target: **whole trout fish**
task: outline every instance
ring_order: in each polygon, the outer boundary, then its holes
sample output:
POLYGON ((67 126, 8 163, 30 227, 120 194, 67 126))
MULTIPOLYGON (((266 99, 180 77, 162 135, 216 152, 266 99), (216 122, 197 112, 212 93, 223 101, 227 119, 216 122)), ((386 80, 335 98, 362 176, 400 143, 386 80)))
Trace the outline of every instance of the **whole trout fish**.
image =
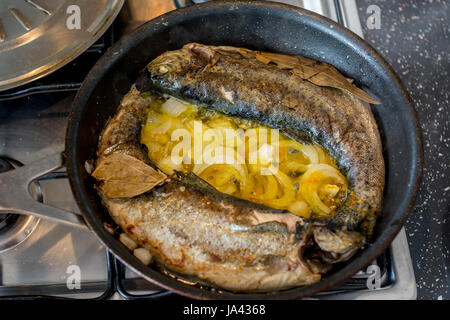
POLYGON ((244 55, 234 48, 189 44, 179 50, 166 52, 151 62, 123 100, 116 114, 108 123, 100 136, 96 166, 113 154, 127 154, 152 166, 145 149, 140 143, 140 130, 145 119, 147 106, 161 94, 167 94, 233 115, 258 120, 274 128, 278 128, 303 141, 307 137, 327 148, 334 157, 349 180, 352 194, 331 219, 305 219, 287 212, 282 212, 216 192, 201 182, 195 183, 185 177, 173 179, 143 194, 128 198, 110 198, 99 188, 99 195, 115 222, 141 246, 149 250, 159 265, 178 275, 195 278, 209 285, 239 292, 270 291, 311 284, 320 280, 322 274, 328 271, 333 263, 347 260, 362 247, 370 234, 381 206, 381 200, 384 182, 384 166, 379 135, 372 114, 356 97, 339 89, 318 86, 302 78, 290 70, 251 57, 247 49, 244 55))

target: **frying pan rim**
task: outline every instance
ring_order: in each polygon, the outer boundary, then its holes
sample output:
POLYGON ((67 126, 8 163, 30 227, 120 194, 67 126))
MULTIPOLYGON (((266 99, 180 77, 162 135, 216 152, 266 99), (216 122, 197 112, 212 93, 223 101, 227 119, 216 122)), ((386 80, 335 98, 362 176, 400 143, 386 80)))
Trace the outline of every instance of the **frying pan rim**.
POLYGON ((66 144, 67 170, 71 187, 77 202, 90 229, 105 247, 109 250, 123 263, 147 280, 173 292, 193 298, 204 299, 212 298, 219 299, 296 299, 305 297, 336 286, 366 266, 383 252, 395 237, 405 222, 413 206, 419 188, 423 162, 423 150, 420 126, 412 101, 398 77, 386 61, 368 44, 362 39, 353 33, 329 19, 301 8, 279 3, 264 1, 214 1, 177 10, 167 13, 143 24, 131 33, 114 44, 100 59, 91 70, 85 79, 75 98, 73 103, 66 134, 66 144), (283 11, 293 14, 300 14, 305 25, 316 27, 319 31, 328 33, 346 45, 360 48, 362 53, 369 56, 379 69, 381 74, 389 77, 404 99, 413 122, 413 129, 418 143, 412 146, 415 161, 412 165, 411 172, 412 188, 406 198, 408 200, 400 219, 391 223, 383 240, 376 246, 368 247, 360 254, 359 260, 353 261, 335 273, 311 286, 294 288, 288 290, 265 293, 234 293, 230 292, 220 293, 202 289, 183 284, 143 265, 103 228, 103 223, 97 219, 83 189, 83 182, 80 176, 80 164, 74 160, 78 158, 77 138, 84 109, 100 80, 118 60, 146 34, 146 30, 151 29, 155 32, 159 29, 164 29, 170 20, 176 22, 186 16, 197 16, 210 10, 227 9, 231 6, 257 10, 267 9, 283 11))

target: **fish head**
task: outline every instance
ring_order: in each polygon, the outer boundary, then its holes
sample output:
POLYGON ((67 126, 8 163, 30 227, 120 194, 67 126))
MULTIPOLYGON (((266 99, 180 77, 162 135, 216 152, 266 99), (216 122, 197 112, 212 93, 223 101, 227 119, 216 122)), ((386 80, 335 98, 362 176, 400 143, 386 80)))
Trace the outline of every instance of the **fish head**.
POLYGON ((178 50, 176 51, 169 51, 164 53, 155 59, 150 63, 146 66, 146 70, 149 72, 152 77, 158 77, 165 76, 169 74, 174 74, 178 73, 188 67, 191 63, 191 57, 183 51, 178 50))
POLYGON ((207 62, 200 56, 187 47, 185 46, 182 50, 167 51, 156 58, 147 65, 136 82, 136 88, 141 92, 153 90, 158 92, 167 87, 171 88, 170 93, 175 94, 182 86, 181 81, 182 77, 188 73, 194 73, 203 70, 207 62))
POLYGON ((203 70, 207 65, 216 63, 219 55, 213 50, 211 48, 194 43, 188 43, 180 50, 168 51, 162 54, 148 64, 146 70, 153 76, 166 76, 172 74, 178 74, 182 73, 185 74, 188 72, 203 70))

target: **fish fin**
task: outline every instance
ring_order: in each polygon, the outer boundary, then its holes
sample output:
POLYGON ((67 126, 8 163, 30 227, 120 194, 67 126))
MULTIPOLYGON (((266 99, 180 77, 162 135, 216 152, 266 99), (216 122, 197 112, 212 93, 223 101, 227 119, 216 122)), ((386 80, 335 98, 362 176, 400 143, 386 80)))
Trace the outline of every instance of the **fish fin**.
POLYGON ((190 50, 201 57, 206 63, 205 67, 203 68, 202 72, 204 72, 208 70, 213 66, 216 64, 220 57, 220 54, 216 51, 214 50, 210 47, 195 43, 190 43, 184 46, 184 48, 186 48, 190 50))
POLYGON ((297 223, 304 226, 304 220, 300 217, 294 214, 288 212, 284 213, 274 213, 276 212, 271 213, 255 211, 250 222, 252 226, 266 223, 271 222, 278 222, 286 225, 288 231, 292 233, 296 232, 297 228, 297 223))
POLYGON ((180 171, 175 171, 175 175, 174 178, 175 178, 184 184, 185 184, 197 189, 210 192, 214 194, 221 194, 219 191, 206 181, 202 179, 196 175, 194 173, 190 172, 186 174, 180 171))

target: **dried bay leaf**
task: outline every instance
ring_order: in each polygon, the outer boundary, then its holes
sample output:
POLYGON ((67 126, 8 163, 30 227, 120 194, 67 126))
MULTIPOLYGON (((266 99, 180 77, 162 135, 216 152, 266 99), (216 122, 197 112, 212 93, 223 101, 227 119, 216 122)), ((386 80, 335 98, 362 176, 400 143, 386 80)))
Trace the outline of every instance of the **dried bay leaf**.
POLYGON ((102 160, 98 165, 92 174, 94 178, 102 182, 100 188, 108 198, 130 198, 146 192, 167 179, 167 175, 155 169, 144 162, 132 156, 122 153, 113 153, 102 160))
POLYGON ((226 46, 213 47, 213 49, 222 54, 238 53, 245 58, 250 59, 255 59, 265 64, 273 63, 281 69, 290 70, 297 76, 314 84, 320 86, 332 87, 346 91, 364 101, 373 104, 381 104, 381 102, 373 99, 364 91, 356 86, 331 65, 325 63, 301 57, 281 54, 258 51, 254 51, 243 48, 237 48, 226 46))
POLYGON ((348 92, 354 95, 363 101, 374 104, 380 104, 381 102, 373 99, 365 92, 350 82, 334 67, 326 63, 312 60, 307 58, 290 56, 286 55, 263 52, 256 52, 256 59, 266 64, 267 64, 267 61, 275 63, 279 68, 292 70, 294 74, 300 76, 301 78, 319 86, 326 86, 340 89, 348 92))

